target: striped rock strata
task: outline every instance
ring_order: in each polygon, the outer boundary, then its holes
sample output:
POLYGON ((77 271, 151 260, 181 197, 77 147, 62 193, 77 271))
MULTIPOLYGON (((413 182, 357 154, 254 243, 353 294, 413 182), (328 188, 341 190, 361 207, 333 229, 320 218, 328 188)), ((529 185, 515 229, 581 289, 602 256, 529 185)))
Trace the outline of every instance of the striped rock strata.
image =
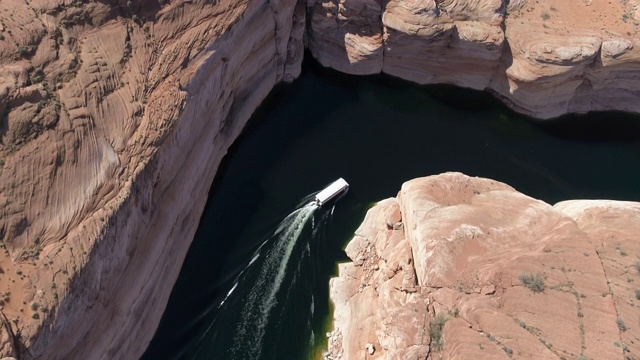
POLYGON ((140 1, 4 0, 0 3, 0 247, 0 356, 31 356, 52 359, 136 358, 145 348, 155 329, 196 228, 210 184, 229 145, 235 140, 252 112, 277 82, 293 80, 300 72, 306 24, 309 47, 322 63, 347 72, 363 74, 385 72, 423 83, 444 82, 494 91, 517 110, 543 118, 570 111, 615 109, 638 112, 638 12, 636 0, 605 2, 588 0, 545 3, 526 1, 468 1, 284 0, 144 0, 140 1))
POLYGON ((310 15, 309 46, 315 57, 323 64, 344 72, 355 74, 385 73, 422 84, 445 83, 492 92, 515 110, 537 118, 545 119, 568 113, 580 113, 597 110, 620 110, 640 113, 640 8, 636 0, 550 0, 546 1, 460 0, 315 0, 310 15))
POLYGON ((116 359, 139 358, 153 335, 198 224, 212 179, 223 156, 255 109, 277 82, 294 79, 301 70, 305 8, 294 0, 265 2, 249 0, 114 1, 88 2, 2 0, 0 8, 0 156, 0 239, 4 252, 0 252, 0 291, 2 298, 0 337, 0 356, 48 359, 116 359))

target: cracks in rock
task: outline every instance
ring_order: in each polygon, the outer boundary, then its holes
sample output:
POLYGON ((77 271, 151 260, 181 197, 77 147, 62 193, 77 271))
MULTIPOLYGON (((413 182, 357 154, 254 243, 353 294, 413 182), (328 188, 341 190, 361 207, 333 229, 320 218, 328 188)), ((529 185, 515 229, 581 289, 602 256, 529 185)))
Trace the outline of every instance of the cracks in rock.
POLYGON ((511 348, 507 346, 501 341, 490 333, 485 331, 481 328, 477 329, 479 330, 475 330, 480 334, 484 334, 489 341, 494 344, 500 348, 510 357, 512 356, 513 352, 511 348))
POLYGON ((629 353, 629 349, 623 340, 622 333, 627 331, 627 327, 624 322, 622 318, 620 317, 620 313, 614 296, 614 292, 610 281, 604 268, 604 264, 601 257, 597 249, 596 253, 600 262, 601 263, 609 291, 608 295, 610 295, 612 299, 612 302, 615 313, 616 320, 616 324, 618 329, 618 338, 621 345, 623 351, 622 358, 626 360, 634 360, 635 358, 629 353))
MULTIPOLYGON (((604 263, 602 259, 601 250, 595 248, 595 252, 600 263, 607 285, 609 292, 609 294, 612 298, 613 307, 615 312, 616 320, 620 320, 619 310, 614 297, 614 294, 609 277, 604 266, 604 263)), ((622 344, 622 330, 619 330, 618 338, 622 344)), ((600 243, 602 249, 606 248, 605 247, 605 243, 600 243)), ((582 328, 583 332, 585 330, 582 328)))
MULTIPOLYGON (((429 313, 429 307, 427 304, 427 308, 424 314, 421 327, 420 328, 420 343, 416 345, 422 345, 426 344, 429 345, 429 351, 428 349, 426 356, 425 354, 425 358, 428 358, 429 354, 430 350, 431 352, 430 342, 425 341, 425 336, 427 333, 426 327, 427 321, 427 316, 429 313)), ((428 299, 424 299, 427 300, 428 302, 428 299)))
MULTIPOLYGON (((582 304, 581 299, 587 296, 581 293, 576 290, 574 282, 569 279, 566 272, 572 269, 566 270, 563 266, 562 272, 566 279, 568 283, 561 284, 554 286, 548 288, 565 293, 571 293, 575 297, 576 301, 576 315, 578 319, 580 335, 580 356, 583 357, 586 350, 586 340, 584 322, 584 315, 582 312, 582 304)), ((557 356, 561 358, 561 355, 542 339, 543 338, 538 337, 538 340, 557 356)))
MULTIPOLYGON (((431 357, 430 356, 433 351, 433 347, 431 343, 431 339, 429 335, 428 340, 428 342, 425 342, 425 336, 427 333, 426 327, 427 323, 427 315, 431 313, 429 310, 430 306, 428 304, 424 315, 423 322, 421 330, 421 340, 422 344, 428 343, 428 349, 426 354, 425 355, 425 359, 430 359, 431 357)), ((433 310, 432 306, 431 309, 433 310)))
POLYGON ((579 324, 581 344, 581 356, 584 356, 584 353, 586 349, 586 344, 584 324, 583 315, 582 311, 581 296, 585 296, 584 295, 579 293, 577 290, 573 289, 572 293, 576 299, 577 305, 577 315, 579 319, 579 324))
POLYGON ((444 4, 444 0, 435 0, 436 8, 436 16, 439 17, 443 14, 447 14, 447 12, 446 8, 444 4))
POLYGON ((122 57, 120 61, 120 65, 125 65, 128 61, 132 54, 131 38, 131 34, 133 30, 131 25, 127 23, 126 26, 126 32, 124 49, 122 57))
POLYGON ((429 322, 429 330, 428 343, 429 347, 426 355, 426 359, 431 359, 430 355, 435 352, 441 352, 444 348, 444 327, 446 322, 453 318, 458 318, 465 322, 470 328, 473 328, 471 323, 466 319, 459 315, 459 309, 455 306, 452 310, 447 306, 437 301, 431 297, 428 297, 424 299, 427 301, 427 311, 426 311, 421 333, 422 337, 421 344, 425 344, 424 335, 426 334, 427 314, 431 315, 429 322), (444 311, 436 312, 436 304, 444 311))
POLYGON ((387 46, 385 32, 385 27, 383 21, 383 15, 385 10, 385 6, 381 6, 381 10, 378 18, 380 25, 380 32, 381 40, 382 54, 380 72, 381 73, 383 72, 385 59, 387 50, 387 46))
POLYGON ((406 294, 412 294, 417 292, 418 290, 415 288, 411 288, 395 287, 394 285, 393 289, 397 291, 402 292, 406 294))
MULTIPOLYGON (((271 0, 266 0, 265 2, 269 8, 271 14, 273 18, 274 24, 274 45, 275 55, 277 59, 276 63, 278 68, 277 70, 276 68, 276 74, 280 73, 284 74, 285 67, 286 61, 286 52, 284 55, 280 54, 278 47, 279 41, 279 29, 281 29, 281 25, 278 20, 277 16, 276 16, 278 12, 277 8, 273 5, 271 0)), ((291 34, 289 34, 288 39, 290 38, 291 34)), ((279 81, 280 79, 276 79, 279 81)))
MULTIPOLYGON (((544 338, 539 335, 541 330, 532 326, 528 325, 523 321, 515 317, 510 315, 511 318, 522 328, 531 334, 538 341, 554 354, 554 355, 560 359, 567 358, 566 354, 561 353, 560 350, 554 349, 553 344, 549 342, 547 342, 544 338)), ((580 356, 584 355, 584 333, 582 339, 582 348, 580 356)), ((583 326, 581 323, 580 327, 583 332, 583 326)))
MULTIPOLYGON (((19 328, 17 329, 17 333, 13 331, 13 329, 10 322, 2 310, 0 308, 0 322, 2 322, 2 325, 7 333, 13 352, 14 358, 17 360, 26 360, 27 358, 23 356, 26 352, 30 359, 37 359, 30 351, 28 347, 24 343, 22 340, 22 335, 19 328)), ((14 323, 17 328, 18 319, 14 319, 14 323)))
POLYGON ((500 26, 500 27, 505 35, 506 38, 506 21, 509 14, 508 8, 510 1, 511 0, 503 0, 502 2, 501 0, 501 5, 498 11, 502 16, 502 20, 500 26))
POLYGON ((11 325, 4 312, 0 308, 0 319, 5 330, 6 331, 10 341, 12 349, 17 360, 21 360, 20 346, 18 345, 21 343, 19 337, 15 334, 11 325))
POLYGON ((271 0, 266 0, 265 2, 269 8, 274 22, 274 35, 275 43, 274 41, 276 55, 279 55, 278 49, 277 49, 278 29, 279 24, 276 16, 277 12, 276 8, 272 4, 271 0))

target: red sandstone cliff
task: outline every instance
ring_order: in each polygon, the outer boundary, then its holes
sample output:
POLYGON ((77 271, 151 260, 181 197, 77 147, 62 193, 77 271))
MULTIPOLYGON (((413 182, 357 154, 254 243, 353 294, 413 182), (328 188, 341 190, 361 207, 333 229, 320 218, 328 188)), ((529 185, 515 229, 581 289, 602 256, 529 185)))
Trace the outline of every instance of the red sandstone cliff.
POLYGON ((457 0, 315 0, 310 18, 309 46, 315 57, 324 65, 352 74, 373 74, 382 72, 422 84, 447 83, 492 92, 515 110, 539 118, 551 118, 567 113, 600 110, 617 110, 640 112, 640 12, 637 0, 549 0, 545 1, 457 0))
MULTIPOLYGON (((196 228, 208 187, 229 145, 234 141, 252 112, 277 82, 293 80, 300 72, 305 25, 310 23, 308 45, 322 63, 352 73, 385 72, 421 82, 445 82, 482 89, 492 89, 517 110, 544 118, 566 112, 613 108, 638 112, 638 11, 635 2, 550 2, 512 1, 508 7, 502 1, 390 1, 348 0, 339 1, 253 0, 100 1, 42 0, 31 1, 3 0, 0 5, 0 246, 5 250, 0 256, 0 355, 29 354, 53 359, 134 358, 143 351, 158 322, 169 295, 169 284, 175 279, 196 228)), ((402 283, 409 287, 411 277, 402 283)))
POLYGON ((340 264, 340 276, 331 280, 331 297, 335 305, 334 330, 330 335, 327 359, 633 359, 640 351, 640 241, 640 203, 612 201, 565 201, 553 206, 519 193, 507 185, 489 179, 471 178, 459 173, 448 173, 405 182, 397 198, 381 201, 370 210, 346 250, 353 263, 340 264))
POLYGON ((0 160, 0 238, 4 251, 0 257, 0 291, 3 295, 0 354, 52 359, 111 359, 138 358, 151 339, 198 223, 208 190, 219 163, 253 111, 277 82, 294 79, 300 72, 305 9, 294 0, 264 2, 244 0, 114 1, 8 1, 0 2, 0 160))

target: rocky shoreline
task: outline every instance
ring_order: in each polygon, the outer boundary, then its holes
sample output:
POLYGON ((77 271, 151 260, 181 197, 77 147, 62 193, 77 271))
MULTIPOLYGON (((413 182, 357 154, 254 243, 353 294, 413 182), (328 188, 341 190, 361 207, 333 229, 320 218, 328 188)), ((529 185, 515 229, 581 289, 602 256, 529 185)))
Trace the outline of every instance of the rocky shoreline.
POLYGON ((490 179, 473 178, 456 172, 406 181, 396 198, 383 200, 371 209, 345 250, 353 262, 340 264, 338 277, 331 280, 331 298, 335 306, 333 331, 329 334, 329 348, 325 359, 595 359, 632 358, 640 352, 637 283, 640 279, 640 244, 636 239, 640 229, 640 202, 585 200, 564 201, 553 206, 519 193, 507 185, 490 179))
POLYGON ((132 2, 114 1, 90 2, 65 0, 25 2, 10 0, 0 3, 0 239, 2 247, 0 289, 4 321, 0 331, 0 356, 92 359, 139 357, 152 337, 194 233, 205 202, 207 191, 222 158, 251 115, 277 82, 294 80, 299 74, 305 45, 322 64, 353 74, 385 73, 422 83, 441 82, 491 91, 516 110, 540 118, 594 110, 640 111, 640 42, 638 32, 639 11, 636 0, 603 3, 581 0, 547 3, 528 1, 387 1, 383 6, 376 0, 240 0, 185 0, 132 2))
POLYGON ((328 1, 313 1, 309 31, 309 46, 314 56, 324 65, 351 74, 371 74, 384 73, 422 84, 445 83, 491 92, 515 111, 540 119, 547 119, 569 113, 611 110, 640 112, 640 103, 637 98, 640 90, 640 9, 637 1, 621 1, 605 2, 586 0, 556 1, 500 1, 496 0, 476 1, 445 0, 441 1, 414 1, 392 0, 381 3, 375 0, 332 0, 328 1))

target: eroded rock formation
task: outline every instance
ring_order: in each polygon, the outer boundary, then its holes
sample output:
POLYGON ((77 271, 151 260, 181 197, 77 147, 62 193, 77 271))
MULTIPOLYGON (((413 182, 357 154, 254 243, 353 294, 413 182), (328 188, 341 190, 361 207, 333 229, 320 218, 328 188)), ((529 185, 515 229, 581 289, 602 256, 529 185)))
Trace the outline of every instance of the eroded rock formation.
POLYGON ((317 0, 313 2, 309 32, 309 46, 315 57, 324 65, 352 74, 374 74, 382 72, 422 84, 445 83, 492 92, 515 110, 538 118, 551 118, 570 112, 584 112, 598 110, 617 110, 640 112, 640 9, 636 0, 612 1, 571 0, 567 1, 437 0, 317 0))
POLYGON ((54 359, 136 358, 144 351, 156 328, 170 292, 199 221, 209 187, 222 158, 254 110, 278 81, 291 80, 300 73, 305 9, 294 0, 272 1, 166 1, 113 1, 84 3, 67 1, 3 1, 0 5, 0 140, 0 236, 2 243, 0 290, 4 298, 1 354, 54 359))
POLYGON ((324 356, 331 359, 560 359, 576 359, 582 356, 591 359, 631 358, 640 352, 639 308, 640 256, 640 202, 567 200, 553 206, 522 194, 507 185, 488 179, 472 178, 459 173, 447 173, 406 182, 397 197, 380 202, 370 210, 346 250, 353 262, 340 265, 340 276, 331 280, 331 297, 335 305, 334 329, 329 338, 329 353, 324 356), (373 355, 365 355, 369 343, 377 349, 373 355))
MULTIPOLYGON (((315 0, 147 0, 141 1, 3 0, 0 4, 0 238, 3 251, 0 257, 0 355, 29 354, 52 359, 134 358, 144 350, 158 322, 193 235, 206 198, 205 193, 229 145, 234 141, 252 112, 277 82, 292 80, 299 75, 306 29, 309 47, 322 63, 350 73, 366 74, 384 72, 422 83, 443 82, 494 91, 516 109, 542 118, 572 111, 615 109, 639 112, 638 20, 640 16, 635 0, 608 3, 576 0, 541 4, 527 1, 315 0)), ((397 266, 403 280, 398 284, 410 295, 415 277, 407 265, 397 266)), ((410 347, 412 353, 423 353, 423 343, 410 347)), ((370 349, 378 356, 381 342, 370 349)))

